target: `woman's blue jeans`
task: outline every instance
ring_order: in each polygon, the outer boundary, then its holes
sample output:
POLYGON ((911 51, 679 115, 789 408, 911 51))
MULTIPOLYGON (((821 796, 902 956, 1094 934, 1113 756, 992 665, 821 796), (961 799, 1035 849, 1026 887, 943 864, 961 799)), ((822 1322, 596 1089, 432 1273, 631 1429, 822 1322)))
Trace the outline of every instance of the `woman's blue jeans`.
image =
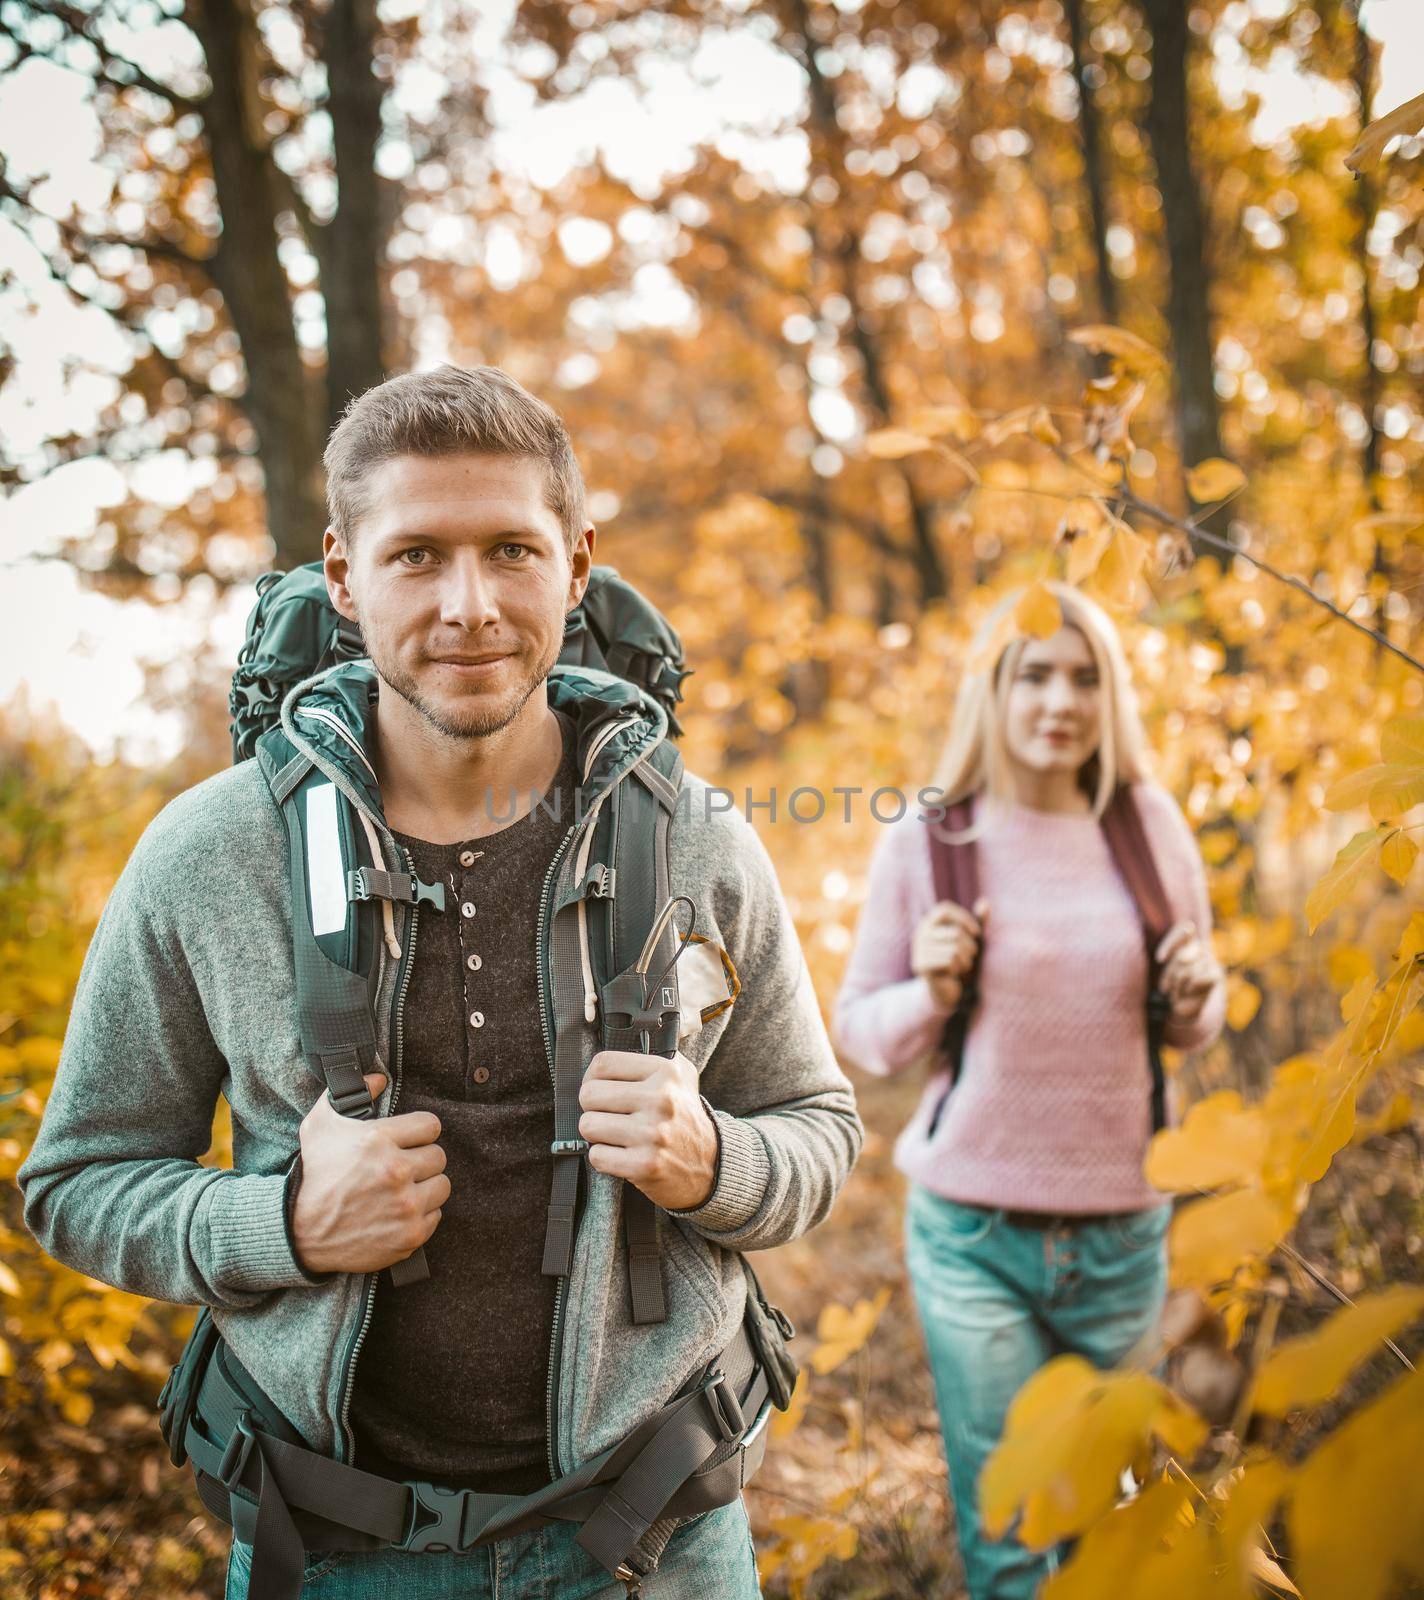
POLYGON ((1024 1382, 1053 1356, 1073 1352, 1104 1368, 1117 1364, 1155 1325, 1165 1296, 1167 1271, 1165 1243, 1169 1205, 1067 1228, 1041 1229, 1012 1225, 1002 1213, 945 1200, 916 1185, 910 1189, 906 1213, 907 1263, 928 1350, 941 1424, 966 1582, 971 1600, 1029 1600, 1058 1560, 1058 1552, 1031 1552, 1011 1537, 991 1542, 980 1533, 976 1487, 981 1468, 1001 1436, 1008 1405, 1024 1382))
MULTIPOLYGON (((576 1543, 577 1525, 559 1522, 461 1554, 414 1553, 397 1551, 312 1553, 304 1579, 302 1600, 443 1600, 623 1600, 627 1590, 576 1543)), ((761 1595, 752 1536, 744 1503, 740 1500, 699 1516, 675 1531, 656 1570, 641 1582, 643 1600, 758 1600, 761 1595)), ((225 1600, 248 1600, 250 1548, 234 1540, 229 1560, 225 1600)))

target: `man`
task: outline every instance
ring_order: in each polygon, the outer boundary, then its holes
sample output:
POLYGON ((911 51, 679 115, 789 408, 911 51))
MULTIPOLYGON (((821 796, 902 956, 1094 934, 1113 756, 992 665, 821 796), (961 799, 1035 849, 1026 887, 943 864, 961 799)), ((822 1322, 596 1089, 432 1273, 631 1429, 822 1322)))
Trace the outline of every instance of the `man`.
MULTIPOLYGON (((546 892, 569 881, 570 798, 594 765, 638 763, 665 733, 663 713, 644 695, 616 737, 555 668, 567 614, 584 595, 594 542, 577 465, 558 416, 496 369, 445 369, 391 379, 352 403, 326 452, 330 514, 323 559, 331 602, 360 627, 374 668, 374 701, 323 746, 341 783, 379 782, 379 806, 365 822, 422 882, 444 885, 446 909, 388 923, 376 1017, 387 1020, 369 1121, 342 1116, 315 1083, 296 1034, 287 836, 258 762, 249 760, 180 796, 150 825, 114 890, 85 963, 51 1100, 21 1178, 29 1227, 56 1258, 135 1293, 207 1305, 227 1347, 312 1450, 382 1477, 486 1494, 529 1494, 609 1449, 654 1415, 738 1332, 746 1299, 739 1252, 783 1244, 824 1218, 861 1145, 852 1094, 831 1053, 798 943, 766 853, 746 821, 706 805, 706 786, 689 775, 669 846, 670 892, 692 901, 705 953, 736 971, 723 1003, 695 1014, 673 1057, 598 1048, 598 1033, 584 1027, 577 1127, 586 1166, 575 1244, 560 1276, 544 1260, 554 1106, 543 997, 546 892), (665 1320, 633 1321, 618 1221, 625 1183, 660 1207, 665 1320), (199 1167, 219 1092, 232 1103, 234 1171, 199 1167), (429 1276, 400 1286, 382 1271, 424 1247, 429 1276)), ((324 1595, 426 1595, 603 1597, 624 1594, 733 1600, 760 1592, 741 1498, 675 1528, 662 1553, 645 1542, 618 1582, 577 1542, 578 1524, 555 1520, 465 1553, 337 1549, 307 1558, 324 1595)), ((282 724, 295 740, 336 718, 307 685, 288 698, 282 724)), ((234 1541, 228 1596, 247 1595, 252 1549, 234 1541)))

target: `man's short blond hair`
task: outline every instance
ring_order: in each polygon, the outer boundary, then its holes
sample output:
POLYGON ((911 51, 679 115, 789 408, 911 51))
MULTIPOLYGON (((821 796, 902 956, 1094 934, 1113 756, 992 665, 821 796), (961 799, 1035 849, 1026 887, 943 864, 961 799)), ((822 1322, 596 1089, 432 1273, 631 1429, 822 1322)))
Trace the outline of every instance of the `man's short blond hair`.
POLYGON ((352 399, 333 431, 324 452, 329 520, 334 531, 346 542, 369 509, 369 479, 374 469, 387 460, 406 455, 429 456, 476 453, 525 458, 544 462, 546 503, 559 519, 569 550, 587 526, 584 483, 568 435, 558 414, 498 367, 462 368, 447 364, 427 372, 400 374, 352 399))

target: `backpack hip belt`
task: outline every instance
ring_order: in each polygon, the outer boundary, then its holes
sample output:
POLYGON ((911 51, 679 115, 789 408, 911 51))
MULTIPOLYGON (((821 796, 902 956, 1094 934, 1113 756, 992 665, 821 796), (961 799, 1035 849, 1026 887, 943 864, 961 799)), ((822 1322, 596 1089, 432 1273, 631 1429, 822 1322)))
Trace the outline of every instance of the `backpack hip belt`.
POLYGON ((160 1399, 164 1431, 175 1465, 190 1460, 202 1503, 252 1549, 250 1591, 263 1600, 299 1600, 308 1549, 464 1553, 552 1521, 578 1522, 578 1542, 613 1576, 629 1582, 645 1575, 638 1548, 656 1525, 733 1503, 762 1462, 771 1407, 787 1402, 785 1351, 765 1353, 768 1320, 785 1330, 790 1324, 759 1301, 759 1292, 737 1334, 722 1353, 693 1374, 674 1398, 617 1444, 565 1476, 522 1497, 451 1489, 423 1481, 396 1481, 349 1466, 309 1449, 223 1343, 205 1309, 160 1399))

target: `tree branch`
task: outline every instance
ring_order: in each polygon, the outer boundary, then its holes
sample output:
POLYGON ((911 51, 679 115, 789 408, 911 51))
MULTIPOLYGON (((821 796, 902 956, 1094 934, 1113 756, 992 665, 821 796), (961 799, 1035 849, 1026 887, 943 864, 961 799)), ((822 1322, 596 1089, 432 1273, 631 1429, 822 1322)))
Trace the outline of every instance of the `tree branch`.
POLYGON ((1124 504, 1164 526, 1172 528, 1227 555, 1245 560, 1283 584, 1295 589, 1345 623, 1363 633, 1418 671, 1424 674, 1424 664, 1374 629, 1359 621, 1309 586, 1304 580, 1283 572, 1231 541, 1211 532, 1196 522, 1179 518, 1139 496, 1124 484, 1113 493, 1124 504))

